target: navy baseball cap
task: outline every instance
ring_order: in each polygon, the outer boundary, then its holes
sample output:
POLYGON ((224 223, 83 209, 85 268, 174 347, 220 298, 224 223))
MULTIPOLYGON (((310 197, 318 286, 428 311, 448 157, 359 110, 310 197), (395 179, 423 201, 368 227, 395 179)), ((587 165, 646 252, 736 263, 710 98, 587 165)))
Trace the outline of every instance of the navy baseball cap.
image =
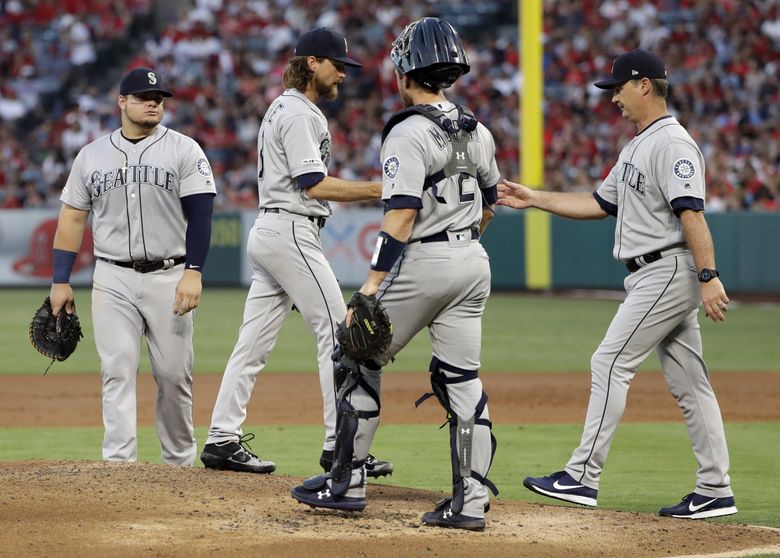
POLYGON ((305 33, 299 38, 294 51, 294 56, 312 56, 331 59, 352 67, 362 67, 362 64, 353 59, 348 56, 348 50, 347 41, 344 35, 325 27, 321 27, 309 31, 305 33))
POLYGON ((173 93, 162 87, 162 81, 159 73, 150 68, 140 67, 132 70, 125 75, 120 84, 119 94, 123 96, 139 93, 155 92, 159 93, 165 97, 173 97, 173 93))
POLYGON ((597 82, 594 85, 599 88, 604 89, 612 89, 617 86, 632 80, 647 78, 653 79, 657 78, 666 79, 667 73, 663 60, 656 54, 640 49, 636 49, 626 53, 622 54, 615 59, 612 66, 611 78, 597 82))

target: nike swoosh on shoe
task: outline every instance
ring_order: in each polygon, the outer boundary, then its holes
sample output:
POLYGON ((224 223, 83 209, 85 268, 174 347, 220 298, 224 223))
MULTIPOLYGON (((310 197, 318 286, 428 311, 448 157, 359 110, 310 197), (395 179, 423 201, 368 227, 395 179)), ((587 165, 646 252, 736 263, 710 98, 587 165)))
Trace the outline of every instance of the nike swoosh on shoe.
POLYGON ((690 502, 688 507, 690 512, 696 512, 705 507, 713 503, 718 499, 716 498, 714 499, 713 499, 698 505, 694 505, 693 502, 690 502))
POLYGON ((553 487, 558 490, 572 490, 580 488, 585 488, 585 486, 580 484, 574 485, 561 485, 557 480, 553 483, 553 487))

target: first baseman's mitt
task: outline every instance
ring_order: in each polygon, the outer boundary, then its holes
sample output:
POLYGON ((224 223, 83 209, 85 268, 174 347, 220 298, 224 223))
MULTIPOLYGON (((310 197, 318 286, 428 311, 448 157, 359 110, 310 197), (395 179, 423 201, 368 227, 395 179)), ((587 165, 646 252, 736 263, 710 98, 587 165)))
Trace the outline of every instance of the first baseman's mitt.
POLYGON ((74 352, 79 341, 83 336, 79 319, 76 313, 68 314, 63 307, 56 317, 53 314, 49 297, 46 297, 42 305, 36 311, 29 328, 29 337, 34 348, 43 355, 58 361, 64 361, 74 352))
POLYGON ((362 361, 373 359, 380 361, 386 361, 386 354, 392 341, 392 324, 383 306, 373 295, 368 296, 358 291, 354 293, 347 305, 353 312, 350 326, 346 328, 345 321, 339 324, 337 330, 337 339, 346 355, 357 361, 362 361))

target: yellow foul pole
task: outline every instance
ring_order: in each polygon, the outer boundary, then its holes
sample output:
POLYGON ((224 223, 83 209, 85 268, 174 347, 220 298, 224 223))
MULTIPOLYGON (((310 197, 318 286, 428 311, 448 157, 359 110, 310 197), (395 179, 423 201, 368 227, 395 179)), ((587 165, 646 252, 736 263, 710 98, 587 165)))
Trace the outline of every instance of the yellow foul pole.
MULTIPOLYGON (((534 188, 540 188, 544 185, 543 102, 543 50, 542 35, 543 7, 542 0, 518 0, 519 22, 518 26, 520 55, 523 86, 520 97, 521 140, 519 144, 520 154, 521 182, 525 185, 534 188)), ((530 289, 548 289, 551 285, 551 223, 549 214, 538 210, 527 210, 525 214, 525 254, 526 286, 530 289)))

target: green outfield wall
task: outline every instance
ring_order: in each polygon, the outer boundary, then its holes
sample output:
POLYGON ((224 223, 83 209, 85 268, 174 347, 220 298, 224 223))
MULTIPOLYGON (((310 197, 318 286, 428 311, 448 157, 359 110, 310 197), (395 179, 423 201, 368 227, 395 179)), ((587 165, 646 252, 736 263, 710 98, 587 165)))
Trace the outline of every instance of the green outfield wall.
MULTIPOLYGON (((524 236, 523 213, 498 213, 482 241, 491 257, 494 289, 527 289, 526 277, 528 268, 547 265, 551 267, 549 288, 621 289, 627 272, 624 266, 612 258, 612 250, 615 220, 611 217, 598 221, 575 221, 552 216, 549 225, 551 257, 547 261, 535 261, 523 255, 523 246, 534 240, 524 236)), ((780 294, 780 214, 746 213, 708 214, 707 219, 715 243, 717 264, 727 290, 732 293, 780 294)))
MULTIPOLYGON (((499 209, 482 240, 491 259, 494 290, 565 289, 621 289, 627 272, 623 266, 611 258, 615 220, 611 217, 598 221, 577 221, 558 218, 542 212, 519 212, 499 209)), ((707 215, 716 248, 717 264, 729 293, 780 295, 780 214, 742 212, 707 215)), ((32 287, 49 285, 51 280, 52 243, 57 224, 57 209, 0 210, 0 286, 32 287)), ((325 254, 342 286, 353 289, 364 282, 383 215, 378 208, 351 208, 346 205, 337 207, 320 234, 325 254)), ((204 285, 209 286, 248 286, 251 281, 251 270, 246 258, 246 240, 257 215, 256 210, 247 210, 217 213, 214 217, 211 246, 204 274, 204 285)), ((91 230, 87 230, 71 280, 73 286, 90 286, 92 278, 93 263, 91 230)))

